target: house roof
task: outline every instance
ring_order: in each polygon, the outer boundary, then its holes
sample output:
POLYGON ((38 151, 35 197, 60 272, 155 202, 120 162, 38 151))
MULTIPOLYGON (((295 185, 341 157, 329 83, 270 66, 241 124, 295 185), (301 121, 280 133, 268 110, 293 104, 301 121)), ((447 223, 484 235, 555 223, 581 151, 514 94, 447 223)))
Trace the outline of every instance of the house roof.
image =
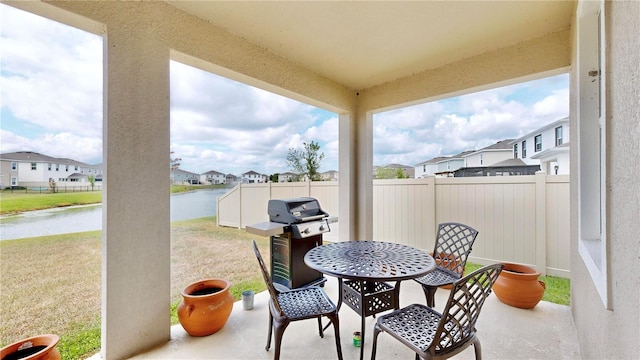
POLYGON ((516 166, 527 166, 527 165, 523 160, 519 159, 511 158, 512 159, 507 159, 491 165, 486 166, 489 167, 497 167, 516 166))
POLYGON ((31 151, 20 151, 8 153, 0 154, 0 160, 14 161, 29 162, 44 162, 57 163, 67 165, 77 165, 83 167, 91 167, 91 165, 71 159, 65 158, 57 158, 31 151))
POLYGON ((246 172, 242 174, 243 176, 246 175, 263 175, 259 173, 252 170, 247 172, 246 172))
POLYGON ((225 174, 214 170, 210 170, 210 171, 204 173, 201 175, 220 175, 224 176, 225 174))

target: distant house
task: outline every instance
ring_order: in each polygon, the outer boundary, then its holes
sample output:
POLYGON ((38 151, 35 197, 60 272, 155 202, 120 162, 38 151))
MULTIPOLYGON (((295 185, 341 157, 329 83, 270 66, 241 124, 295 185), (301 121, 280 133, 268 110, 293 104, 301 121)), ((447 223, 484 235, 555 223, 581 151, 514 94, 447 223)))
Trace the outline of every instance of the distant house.
POLYGON ((237 184, 240 180, 240 178, 233 174, 230 173, 225 175, 225 183, 230 185, 237 184))
POLYGON ((564 118, 546 125, 511 142, 514 158, 519 159, 529 165, 540 165, 541 169, 548 174, 569 174, 569 118, 564 118))
POLYGON ((0 188, 9 186, 32 187, 48 187, 50 179, 61 185, 61 183, 74 183, 73 185, 85 186, 89 184, 88 179, 89 175, 94 175, 95 177, 102 176, 102 170, 101 166, 94 166, 71 159, 65 158, 57 158, 30 151, 21 151, 16 152, 0 154, 0 188))
POLYGON ((296 181, 299 175, 291 172, 284 172, 286 173, 282 173, 278 174, 278 181, 279 183, 286 182, 291 182, 296 181))
POLYGON ((200 175, 200 182, 204 184, 226 184, 226 175, 217 171, 213 170, 204 173, 200 175))
POLYGON ((261 174, 254 171, 250 171, 243 173, 241 177, 241 180, 243 184, 252 183, 263 183, 267 182, 268 176, 266 175, 261 174))
POLYGON ((430 175, 434 175, 438 170, 438 163, 442 160, 446 159, 448 157, 437 157, 420 163, 414 166, 414 178, 424 178, 430 175))
POLYGON ((338 181, 338 171, 332 170, 331 170, 321 173, 320 172, 320 176, 323 181, 338 181))
POLYGON ((465 156, 475 152, 475 150, 468 150, 470 151, 465 151, 453 156, 447 157, 437 162, 437 170, 434 174, 441 177, 448 177, 453 176, 454 171, 465 166, 465 156))
POLYGON ((494 144, 472 152, 462 156, 465 161, 464 167, 475 167, 490 166, 505 160, 513 158, 513 152, 511 142, 515 139, 507 139, 499 141, 494 144))
POLYGON ((177 185, 183 185, 187 184, 192 185, 200 184, 200 175, 192 172, 186 171, 181 169, 177 169, 172 171, 170 176, 172 184, 177 185))

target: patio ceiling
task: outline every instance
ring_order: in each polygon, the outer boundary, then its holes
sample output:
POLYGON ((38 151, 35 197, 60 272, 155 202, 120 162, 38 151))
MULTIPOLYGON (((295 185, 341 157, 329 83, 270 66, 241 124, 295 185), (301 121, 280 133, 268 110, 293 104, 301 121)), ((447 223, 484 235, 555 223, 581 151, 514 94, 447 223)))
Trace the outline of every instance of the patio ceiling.
POLYGON ((463 59, 515 44, 569 27, 575 2, 571 1, 415 1, 411 2, 309 1, 292 2, 280 1, 166 1, 172 5, 229 31, 320 75, 354 90, 362 90, 463 59))

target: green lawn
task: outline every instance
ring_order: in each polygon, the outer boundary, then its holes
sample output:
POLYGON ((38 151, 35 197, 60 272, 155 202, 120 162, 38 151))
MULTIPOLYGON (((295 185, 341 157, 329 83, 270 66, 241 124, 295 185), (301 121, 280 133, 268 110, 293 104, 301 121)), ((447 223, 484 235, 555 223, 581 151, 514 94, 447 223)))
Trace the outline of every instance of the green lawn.
POLYGON ((102 191, 66 193, 28 193, 10 192, 6 190, 0 193, 0 215, 4 215, 28 211, 38 210, 59 207, 100 203, 102 202, 102 191))

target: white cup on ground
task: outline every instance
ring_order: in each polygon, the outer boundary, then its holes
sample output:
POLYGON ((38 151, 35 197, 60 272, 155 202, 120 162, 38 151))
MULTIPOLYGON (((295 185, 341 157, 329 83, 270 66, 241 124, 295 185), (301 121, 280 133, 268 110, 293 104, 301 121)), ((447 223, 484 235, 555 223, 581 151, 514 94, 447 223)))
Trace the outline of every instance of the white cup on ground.
POLYGON ((247 290, 242 292, 242 296, 243 308, 245 310, 249 310, 253 309, 254 299, 254 291, 252 290, 247 290))

